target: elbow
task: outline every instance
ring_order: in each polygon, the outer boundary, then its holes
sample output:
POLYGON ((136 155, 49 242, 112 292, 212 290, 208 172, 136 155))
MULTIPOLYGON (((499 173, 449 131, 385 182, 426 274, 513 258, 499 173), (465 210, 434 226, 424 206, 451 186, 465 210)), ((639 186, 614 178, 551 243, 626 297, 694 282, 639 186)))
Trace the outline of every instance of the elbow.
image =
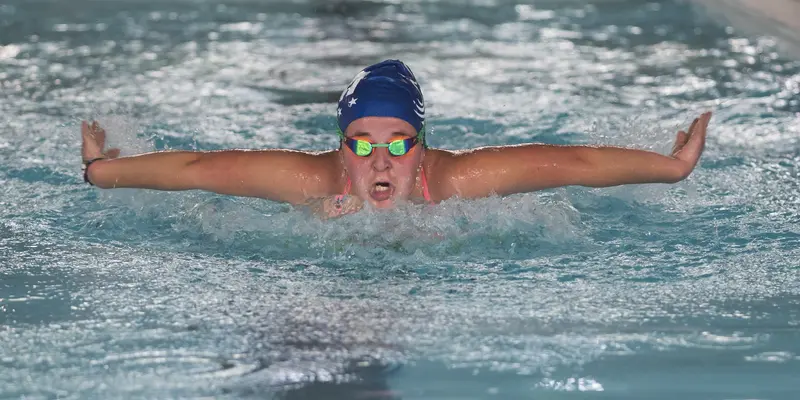
POLYGON ((203 190, 221 194, 241 194, 241 170, 244 168, 241 163, 241 158, 235 153, 227 151, 225 152, 208 152, 196 153, 181 166, 175 174, 173 178, 183 190, 203 190))
POLYGON ((600 187, 605 186, 603 182, 596 181, 597 176, 600 169, 597 157, 598 149, 590 147, 578 147, 567 164, 571 166, 572 172, 569 174, 571 177, 569 184, 586 186, 591 187, 600 187))
POLYGON ((191 153, 186 153, 192 155, 190 156, 192 157, 185 161, 184 168, 192 167, 191 166, 198 164, 205 159, 207 159, 210 153, 204 152, 193 152, 191 153))
POLYGON ((183 182, 184 185, 193 188, 201 188, 202 184, 200 177, 209 174, 209 162, 211 158, 209 153, 194 153, 192 158, 188 159, 183 165, 178 168, 176 176, 178 182, 183 182))
POLYGON ((592 169, 595 165, 596 155, 599 150, 595 148, 591 147, 576 147, 575 151, 572 155, 571 163, 576 166, 582 169, 592 169))

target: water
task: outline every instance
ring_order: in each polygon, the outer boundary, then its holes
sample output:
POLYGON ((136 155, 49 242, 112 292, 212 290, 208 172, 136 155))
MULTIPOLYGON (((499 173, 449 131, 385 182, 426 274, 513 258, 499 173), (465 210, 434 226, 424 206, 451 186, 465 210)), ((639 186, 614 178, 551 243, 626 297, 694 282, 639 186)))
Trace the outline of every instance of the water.
POLYGON ((540 1, 531 6, 502 1, 348 2, 314 1, 43 1, 10 0, 0 7, 0 398, 322 398, 485 399, 499 398, 728 399, 791 399, 800 395, 800 249, 800 63, 781 55, 774 41, 725 29, 681 1, 540 1), (667 152, 676 132, 702 111, 714 110, 706 154, 690 179, 674 185, 641 185, 602 189, 565 188, 503 198, 446 202, 435 208, 411 208, 322 222, 282 204, 196 192, 102 191, 81 184, 79 147, 79 120, 97 118, 108 128, 111 142, 128 154, 167 148, 198 149, 287 147, 319 150, 336 146, 334 100, 359 68, 386 58, 402 58, 414 69, 428 101, 431 145, 451 149, 524 142, 613 144, 667 152))

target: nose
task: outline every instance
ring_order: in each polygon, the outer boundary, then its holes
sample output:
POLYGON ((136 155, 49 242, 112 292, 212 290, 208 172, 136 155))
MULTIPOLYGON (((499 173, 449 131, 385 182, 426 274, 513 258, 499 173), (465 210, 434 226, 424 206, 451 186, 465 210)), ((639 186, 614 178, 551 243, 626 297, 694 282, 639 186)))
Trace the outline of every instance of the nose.
POLYGON ((373 154, 371 156, 372 166, 375 171, 381 172, 391 168, 391 157, 389 153, 387 148, 378 148, 373 150, 373 154))

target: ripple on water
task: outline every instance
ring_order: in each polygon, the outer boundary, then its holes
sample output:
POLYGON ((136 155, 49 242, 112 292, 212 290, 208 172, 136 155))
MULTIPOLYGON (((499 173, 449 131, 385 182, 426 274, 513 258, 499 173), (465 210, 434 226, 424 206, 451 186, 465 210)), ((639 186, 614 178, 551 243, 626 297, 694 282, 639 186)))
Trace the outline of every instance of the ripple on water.
POLYGON ((593 391, 613 393, 615 398, 645 398, 678 393, 663 382, 683 382, 685 398, 693 391, 719 397, 796 398, 798 295, 797 181, 799 63, 781 56, 774 41, 729 32, 692 12, 686 2, 537 2, 535 7, 504 2, 466 7, 446 2, 398 4, 392 2, 158 3, 129 2, 42 4, 14 1, 0 6, 0 246, 0 392, 10 397, 142 397, 261 396, 283 390, 313 398, 321 393, 399 393, 399 397, 530 397, 531 390, 551 396, 593 391), (367 211, 335 221, 321 221, 283 204, 197 192, 99 191, 82 185, 77 154, 78 120, 97 117, 109 131, 109 144, 129 155, 153 150, 285 147, 318 150, 336 147, 334 99, 359 67, 389 57, 407 60, 420 80, 428 102, 431 145, 450 149, 534 141, 556 144, 598 143, 669 152, 675 134, 702 110, 715 110, 704 159, 689 179, 676 185, 643 185, 601 189, 571 188, 500 198, 447 201, 434 208, 409 205, 391 212, 367 211))

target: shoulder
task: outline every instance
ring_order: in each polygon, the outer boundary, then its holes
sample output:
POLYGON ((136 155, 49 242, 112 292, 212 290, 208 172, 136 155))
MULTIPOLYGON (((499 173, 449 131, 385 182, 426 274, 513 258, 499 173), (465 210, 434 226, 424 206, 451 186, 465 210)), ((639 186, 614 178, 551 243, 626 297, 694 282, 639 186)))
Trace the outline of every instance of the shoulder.
POLYGON ((423 167, 427 173, 427 177, 438 176, 442 166, 449 164, 452 160, 453 152, 451 151, 432 148, 425 149, 425 155, 422 162, 423 167))
POLYGON ((236 150, 226 150, 207 152, 215 157, 224 157, 241 166, 255 167, 261 169, 270 169, 274 170, 285 169, 321 174, 342 171, 341 161, 337 150, 315 152, 284 149, 238 149, 236 150))
POLYGON ((426 180, 428 184, 428 189, 433 201, 438 202, 451 197, 452 187, 453 167, 457 164, 458 153, 453 151, 432 148, 428 148, 423 159, 423 167, 426 180))
POLYGON ((514 169, 519 163, 519 151, 524 147, 512 146, 488 146, 477 148, 453 151, 436 149, 428 149, 423 163, 429 187, 429 192, 434 201, 441 201, 456 196, 476 197, 476 193, 490 192, 486 187, 493 187, 501 176, 514 169))
POLYGON ((423 165, 427 173, 427 177, 435 179, 439 181, 445 181, 451 179, 454 175, 458 174, 458 170, 468 164, 472 158, 479 157, 481 152, 487 151, 485 148, 481 148, 461 150, 452 150, 434 149, 427 149, 423 165))
POLYGON ((301 187, 303 192, 312 197, 326 196, 340 193, 346 182, 346 177, 338 150, 315 152, 282 149, 278 150, 267 149, 242 152, 239 161, 250 165, 256 169, 262 177, 269 177, 285 181, 287 185, 301 187))
POLYGON ((308 175, 313 177, 320 182, 322 191, 329 194, 340 194, 346 183, 346 175, 339 151, 335 150, 321 152, 306 152, 303 157, 304 171, 308 175))

